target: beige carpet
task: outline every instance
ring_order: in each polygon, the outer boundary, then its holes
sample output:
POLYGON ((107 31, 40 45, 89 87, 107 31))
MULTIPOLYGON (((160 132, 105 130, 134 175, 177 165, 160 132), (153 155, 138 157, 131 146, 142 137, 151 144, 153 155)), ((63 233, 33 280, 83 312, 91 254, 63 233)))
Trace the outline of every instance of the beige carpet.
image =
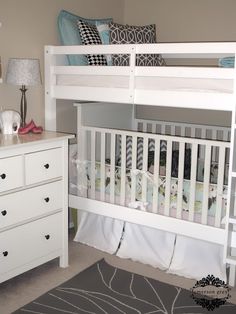
MULTIPOLYGON (((25 304, 30 302, 45 292, 57 286, 72 277, 76 274, 102 258, 104 258, 112 265, 143 275, 154 278, 167 283, 189 289, 196 283, 196 281, 169 274, 149 266, 118 258, 89 247, 84 245, 79 244, 70 240, 69 245, 69 261, 70 265, 68 268, 64 269, 58 267, 58 259, 52 261, 48 263, 14 278, 5 282, 0 284, 0 314, 8 314, 12 312, 25 304)), ((231 292, 231 297, 230 302, 236 303, 236 289, 234 288, 231 292)))

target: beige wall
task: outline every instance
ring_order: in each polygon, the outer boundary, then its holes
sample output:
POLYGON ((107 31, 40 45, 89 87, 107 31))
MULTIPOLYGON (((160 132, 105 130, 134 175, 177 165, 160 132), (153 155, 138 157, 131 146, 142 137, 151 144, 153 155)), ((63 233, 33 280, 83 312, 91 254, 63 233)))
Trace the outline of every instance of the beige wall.
MULTIPOLYGON (((175 42, 214 41, 236 41, 236 0, 144 0, 125 0, 124 22, 136 25, 142 25, 150 23, 155 23, 157 27, 157 37, 159 42, 175 42)), ((200 123, 208 123, 226 125, 230 123, 230 115, 226 113, 206 112, 187 110, 174 110, 168 111, 164 108, 160 109, 156 108, 139 108, 138 113, 141 116, 170 120, 190 121, 200 123)))
MULTIPOLYGON (((60 10, 64 9, 79 15, 90 18, 107 17, 111 16, 117 21, 122 22, 123 18, 124 0, 31 0, 0 0, 0 21, 3 25, 0 29, 0 54, 2 61, 3 79, 5 75, 8 58, 13 57, 40 58, 42 75, 43 75, 43 53, 44 45, 51 44, 59 44, 56 23, 57 16, 60 10)), ((44 90, 43 85, 38 87, 30 87, 27 92, 28 110, 27 119, 33 118, 39 124, 44 125, 44 90)), ((20 93, 17 86, 12 86, 4 83, 0 85, 0 107, 11 109, 19 110, 20 97, 20 93)), ((67 119, 74 118, 73 114, 67 113, 67 119)), ((65 107, 60 111, 65 112, 65 107)))
POLYGON ((203 41, 236 41, 236 0, 144 0, 125 0, 124 22, 140 25, 147 23, 156 23, 158 39, 161 42, 203 41))

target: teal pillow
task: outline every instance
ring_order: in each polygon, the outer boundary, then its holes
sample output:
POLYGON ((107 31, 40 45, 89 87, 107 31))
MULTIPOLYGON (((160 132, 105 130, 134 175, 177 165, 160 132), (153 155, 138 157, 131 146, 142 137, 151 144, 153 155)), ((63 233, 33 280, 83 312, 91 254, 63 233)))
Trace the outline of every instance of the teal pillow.
MULTIPOLYGON (((110 32, 109 23, 105 23, 101 21, 97 21, 96 24, 97 29, 99 33, 100 39, 101 37, 102 44, 110 44, 110 32)), ((105 55, 107 61, 107 65, 111 66, 112 64, 112 56, 110 55, 105 55)))
MULTIPOLYGON (((87 19, 76 15, 64 10, 61 10, 58 16, 57 22, 58 24, 58 29, 60 37, 61 43, 63 45, 81 45, 82 43, 80 35, 77 24, 77 20, 81 20, 90 24, 97 25, 97 23, 101 23, 108 24, 112 22, 112 18, 96 19, 87 19)), ((83 55, 68 55, 68 61, 70 65, 86 65, 88 64, 87 59, 87 57, 83 55)), ((104 43, 104 40, 101 41, 104 43)), ((109 44, 109 40, 107 43, 109 44)))

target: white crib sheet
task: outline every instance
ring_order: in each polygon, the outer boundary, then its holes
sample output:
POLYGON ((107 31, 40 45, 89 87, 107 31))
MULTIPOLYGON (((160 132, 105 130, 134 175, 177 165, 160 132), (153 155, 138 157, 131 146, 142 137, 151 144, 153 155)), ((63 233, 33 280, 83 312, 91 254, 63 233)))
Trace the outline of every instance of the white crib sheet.
MULTIPOLYGON (((209 184, 209 197, 208 220, 208 225, 213 225, 216 208, 216 204, 217 184, 209 184)), ((197 182, 196 187, 194 215, 194 222, 201 222, 201 215, 203 195, 203 182, 197 182)), ((184 180, 183 188, 182 215, 182 219, 188 220, 190 187, 190 180, 184 180)), ((176 217, 177 201, 178 179, 172 177, 171 182, 170 209, 170 216, 176 217)), ((158 193, 158 214, 164 214, 165 194, 165 176, 159 176, 158 193)), ((121 168, 118 166, 115 167, 115 203, 119 205, 119 201, 121 182, 121 168)), ((83 183, 81 182, 78 184, 88 188, 88 197, 90 197, 90 188, 91 184, 90 179, 91 173, 90 169, 91 165, 88 160, 83 166, 84 168, 79 171, 85 171, 87 180, 83 183)), ((131 199, 131 186, 132 174, 129 168, 126 171, 126 206, 129 206, 131 199)), ((109 202, 110 186, 110 165, 106 163, 105 172, 106 172, 105 179, 105 187, 106 197, 105 201, 109 202)), ((143 175, 141 173, 136 176, 136 201, 142 201, 142 179, 143 175)), ((96 162, 96 185, 95 183, 96 190, 96 199, 100 200, 100 186, 101 182, 100 163, 96 162)), ((152 211, 153 183, 149 181, 147 183, 147 197, 146 201, 148 204, 147 211, 151 212, 152 211)), ((80 195, 80 189, 78 186, 76 177, 72 178, 71 177, 70 192, 72 194, 80 195)), ((224 186, 224 191, 225 197, 222 201, 222 218, 224 217, 227 204, 226 194, 227 196, 227 186, 224 186)), ((81 172, 77 174, 81 178, 83 176, 81 172)))

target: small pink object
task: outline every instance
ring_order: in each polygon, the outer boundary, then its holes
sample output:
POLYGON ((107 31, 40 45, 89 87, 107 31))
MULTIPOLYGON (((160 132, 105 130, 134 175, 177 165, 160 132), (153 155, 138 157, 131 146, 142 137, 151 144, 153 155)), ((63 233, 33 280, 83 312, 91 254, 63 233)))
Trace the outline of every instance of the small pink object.
POLYGON ((36 126, 33 120, 32 119, 29 123, 24 126, 19 128, 18 133, 21 134, 26 134, 30 132, 35 126, 36 128, 36 126))
POLYGON ((30 122, 23 127, 20 127, 18 131, 18 134, 22 134, 20 135, 26 134, 30 132, 34 133, 35 134, 41 134, 43 132, 43 128, 40 126, 36 126, 36 125, 32 119, 30 122))
POLYGON ((32 133, 37 134, 41 134, 43 132, 43 128, 40 126, 35 126, 32 130, 31 128, 32 133))

